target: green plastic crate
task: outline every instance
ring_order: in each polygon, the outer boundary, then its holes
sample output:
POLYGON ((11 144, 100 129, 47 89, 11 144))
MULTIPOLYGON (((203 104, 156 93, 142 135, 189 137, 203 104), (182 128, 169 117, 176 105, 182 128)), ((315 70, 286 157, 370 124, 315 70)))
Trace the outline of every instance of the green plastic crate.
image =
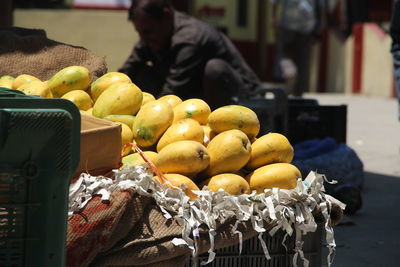
POLYGON ((80 112, 73 103, 64 99, 48 99, 24 95, 19 91, 0 88, 0 266, 66 266, 65 245, 67 224, 68 190, 71 176, 79 161, 80 139, 80 112))

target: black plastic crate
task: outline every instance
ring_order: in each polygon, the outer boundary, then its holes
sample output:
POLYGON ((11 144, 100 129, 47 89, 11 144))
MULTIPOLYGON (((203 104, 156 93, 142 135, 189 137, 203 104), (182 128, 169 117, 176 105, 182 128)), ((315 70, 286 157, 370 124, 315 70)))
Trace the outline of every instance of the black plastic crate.
MULTIPOLYGON (((242 252, 239 256, 239 244, 233 246, 215 250, 216 256, 214 261, 204 266, 213 267, 233 267, 237 266, 244 267, 257 267, 261 266, 272 267, 288 267, 293 266, 293 259, 295 243, 295 235, 287 236, 284 243, 286 247, 286 249, 282 244, 285 234, 282 230, 278 230, 272 238, 268 233, 263 233, 263 238, 266 243, 271 259, 268 260, 265 256, 260 242, 257 235, 254 237, 243 242, 242 252)), ((304 257, 309 261, 309 267, 317 267, 321 266, 322 256, 322 244, 323 226, 319 224, 317 230, 302 236, 304 257)), ((198 266, 200 266, 200 262, 208 260, 208 254, 206 253, 198 256, 198 266)), ((193 267, 191 258, 186 264, 185 267, 193 267)), ((299 255, 297 265, 302 267, 302 261, 299 255)))
POLYGON ((288 138, 293 145, 309 139, 331 137, 340 143, 346 143, 347 127, 347 105, 320 105, 313 101, 307 101, 305 100, 289 101, 288 116, 288 138))

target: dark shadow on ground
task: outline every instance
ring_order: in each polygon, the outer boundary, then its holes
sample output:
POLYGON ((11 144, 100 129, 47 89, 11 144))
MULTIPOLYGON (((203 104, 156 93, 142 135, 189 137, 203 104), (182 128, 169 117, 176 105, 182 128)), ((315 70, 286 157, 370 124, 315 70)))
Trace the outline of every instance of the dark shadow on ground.
MULTIPOLYGON (((349 216, 344 216, 341 223, 334 228, 336 244, 337 246, 335 258, 332 267, 378 267, 376 266, 395 267, 400 266, 399 262, 400 234, 400 177, 396 176, 390 176, 373 173, 365 172, 365 183, 362 194, 363 200, 363 207, 356 214, 349 216)), ((327 266, 325 257, 323 260, 323 266, 327 266)))

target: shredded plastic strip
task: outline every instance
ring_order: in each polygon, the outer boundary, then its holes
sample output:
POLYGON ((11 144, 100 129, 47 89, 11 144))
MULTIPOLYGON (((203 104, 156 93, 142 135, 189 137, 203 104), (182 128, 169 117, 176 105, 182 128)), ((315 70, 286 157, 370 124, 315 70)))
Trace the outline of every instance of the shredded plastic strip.
POLYGON ((240 221, 250 221, 255 231, 259 232, 259 237, 266 259, 271 258, 262 236, 266 230, 264 224, 267 220, 274 227, 268 230, 269 235, 273 236, 279 229, 285 230, 285 239, 295 233, 296 239, 295 253, 293 259, 293 264, 297 267, 297 258, 303 259, 303 266, 308 266, 308 261, 303 256, 301 236, 311 232, 316 232, 317 224, 312 213, 315 207, 319 206, 325 219, 326 240, 329 253, 327 261, 329 267, 332 262, 336 245, 333 230, 330 223, 330 211, 333 202, 344 209, 346 205, 325 193, 323 183, 326 178, 322 175, 311 171, 304 181, 299 179, 295 188, 291 190, 287 190, 275 188, 271 190, 267 189, 261 194, 254 193, 235 196, 230 195, 221 190, 215 193, 207 190, 193 192, 198 195, 198 199, 191 202, 182 190, 176 190, 160 184, 153 179, 152 171, 147 164, 133 166, 129 166, 119 170, 113 170, 114 175, 113 179, 102 176, 94 176, 84 173, 80 176, 76 183, 70 186, 69 199, 69 215, 82 210, 90 199, 95 195, 102 195, 102 200, 107 200, 112 192, 133 188, 138 194, 153 197, 166 218, 174 218, 183 226, 182 238, 172 240, 175 245, 186 244, 192 251, 193 258, 197 258, 196 242, 199 237, 198 230, 200 225, 206 224, 209 229, 210 247, 208 259, 202 265, 213 261, 215 257, 214 249, 215 245, 214 238, 217 228, 217 222, 222 223, 229 219, 236 218, 237 222, 232 230, 234 234, 239 234, 240 249, 242 245, 242 234, 238 231, 237 226, 240 221))

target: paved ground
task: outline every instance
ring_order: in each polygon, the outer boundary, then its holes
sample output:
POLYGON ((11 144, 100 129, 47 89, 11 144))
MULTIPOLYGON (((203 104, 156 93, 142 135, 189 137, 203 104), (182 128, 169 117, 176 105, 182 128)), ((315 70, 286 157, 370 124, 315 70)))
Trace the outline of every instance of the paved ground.
POLYGON ((363 191, 363 208, 354 215, 344 217, 341 224, 334 228, 337 247, 336 256, 332 266, 337 267, 371 266, 399 267, 400 229, 400 143, 400 124, 397 120, 397 103, 394 99, 338 94, 306 94, 306 98, 316 98, 321 105, 348 104, 347 123, 347 144, 354 149, 363 162, 365 173, 365 185, 363 191))

